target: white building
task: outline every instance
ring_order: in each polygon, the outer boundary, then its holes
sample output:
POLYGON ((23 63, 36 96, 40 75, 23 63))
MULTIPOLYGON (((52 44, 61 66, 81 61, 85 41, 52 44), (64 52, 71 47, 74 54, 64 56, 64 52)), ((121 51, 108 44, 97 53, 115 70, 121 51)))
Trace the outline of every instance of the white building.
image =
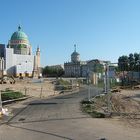
MULTIPOLYGON (((26 77, 31 77, 35 76, 36 77, 40 76, 40 50, 41 49, 37 48, 36 55, 33 55, 32 52, 32 48, 29 42, 27 35, 22 31, 21 32, 21 27, 19 26, 17 31, 13 33, 6 49, 3 45, 4 49, 4 53, 5 54, 1 54, 0 58, 1 57, 5 60, 4 61, 5 64, 3 69, 6 71, 7 75, 12 75, 16 77, 22 76, 23 77, 28 76, 26 77), (2 55, 4 56, 3 58, 2 55)), ((1 46, 0 49, 3 49, 1 46)), ((0 69, 2 69, 1 67, 0 69)))

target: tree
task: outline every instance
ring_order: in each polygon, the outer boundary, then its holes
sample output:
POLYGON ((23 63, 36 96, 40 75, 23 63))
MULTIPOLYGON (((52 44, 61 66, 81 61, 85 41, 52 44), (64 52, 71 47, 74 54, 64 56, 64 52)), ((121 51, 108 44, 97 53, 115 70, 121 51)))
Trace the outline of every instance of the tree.
POLYGON ((123 73, 122 84, 124 85, 125 80, 124 71, 132 71, 132 80, 133 78, 133 71, 140 71, 140 54, 136 53, 132 54, 131 52, 129 55, 130 56, 124 56, 124 55, 119 57, 118 62, 118 67, 119 71, 122 71, 123 73))
POLYGON ((130 53, 128 58, 129 62, 129 70, 132 71, 134 70, 135 66, 135 62, 134 55, 131 53, 130 53))
POLYGON ((120 71, 123 71, 122 84, 124 86, 126 80, 125 79, 124 71, 128 71, 129 69, 129 61, 128 57, 123 55, 124 56, 119 57, 118 62, 118 67, 120 71))
POLYGON ((57 67, 53 66, 47 66, 43 68, 43 73, 42 71, 43 76, 54 77, 59 77, 63 75, 64 73, 64 71, 62 67, 56 66, 57 67))
POLYGON ((129 67, 129 62, 128 64, 129 60, 128 57, 123 55, 124 56, 119 57, 118 62, 118 67, 120 71, 128 71, 129 67))
POLYGON ((134 53, 135 64, 134 69, 135 71, 139 71, 140 65, 140 54, 136 53, 134 53))

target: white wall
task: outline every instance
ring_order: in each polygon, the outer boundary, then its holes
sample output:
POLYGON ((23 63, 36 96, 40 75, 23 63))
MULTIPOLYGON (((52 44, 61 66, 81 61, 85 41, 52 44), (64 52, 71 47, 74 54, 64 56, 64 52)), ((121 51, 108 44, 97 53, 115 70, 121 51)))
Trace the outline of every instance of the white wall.
POLYGON ((6 69, 8 74, 23 73, 32 73, 34 64, 34 56, 32 55, 27 55, 13 54, 13 49, 11 48, 6 48, 6 69))
POLYGON ((14 59, 17 61, 15 63, 16 67, 15 65, 16 70, 15 68, 16 72, 17 73, 28 73, 32 74, 34 62, 34 56, 32 55, 18 55, 14 54, 14 59))
POLYGON ((6 64, 6 68, 7 74, 11 74, 12 73, 13 75, 14 71, 14 66, 13 68, 14 64, 13 61, 14 63, 13 56, 13 49, 11 48, 6 48, 5 51, 5 58, 6 62, 5 60, 6 64))
POLYGON ((17 67, 15 69, 17 74, 18 73, 27 73, 32 74, 33 69, 33 65, 32 62, 28 62, 30 61, 26 62, 23 62, 19 65, 14 66, 17 67))

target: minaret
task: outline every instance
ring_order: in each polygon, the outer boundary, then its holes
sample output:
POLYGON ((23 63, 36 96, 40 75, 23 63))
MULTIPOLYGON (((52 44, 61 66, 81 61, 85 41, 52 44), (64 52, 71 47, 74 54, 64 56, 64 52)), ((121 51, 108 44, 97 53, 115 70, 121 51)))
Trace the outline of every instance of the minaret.
POLYGON ((36 55, 34 57, 34 63, 33 76, 35 78, 42 76, 41 75, 40 61, 40 50, 38 45, 36 52, 36 55))
POLYGON ((33 71, 33 78, 38 78, 38 73, 37 62, 37 58, 35 54, 34 58, 34 62, 33 71))
POLYGON ((40 49, 38 45, 36 53, 37 59, 37 67, 40 68, 40 49))

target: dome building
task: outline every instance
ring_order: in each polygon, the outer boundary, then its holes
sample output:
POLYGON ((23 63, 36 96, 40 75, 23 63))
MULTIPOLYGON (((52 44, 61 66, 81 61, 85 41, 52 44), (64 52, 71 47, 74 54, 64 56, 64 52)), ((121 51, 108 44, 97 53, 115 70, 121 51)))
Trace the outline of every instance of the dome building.
MULTIPOLYGON (((28 36, 21 30, 21 26, 19 26, 17 31, 13 33, 8 43, 7 48, 5 47, 3 48, 4 50, 4 67, 5 65, 4 70, 6 71, 7 75, 11 75, 17 77, 38 77, 41 75, 40 70, 40 51, 39 47, 37 48, 36 53, 34 56, 32 53, 32 48, 29 42, 28 36)), ((3 47, 0 47, 1 50, 2 48, 3 47)))
POLYGON ((74 51, 71 55, 71 62, 68 62, 64 63, 65 76, 68 77, 81 77, 82 75, 82 66, 86 64, 86 62, 82 61, 80 61, 80 55, 76 50, 76 45, 74 45, 74 51))
POLYGON ((77 51, 76 53, 76 45, 74 45, 75 49, 73 53, 71 55, 71 62, 75 63, 80 61, 80 55, 77 51))
POLYGON ((29 55, 31 54, 31 46, 29 42, 28 37, 22 30, 21 32, 21 28, 19 25, 18 30, 19 31, 14 32, 12 35, 8 45, 10 45, 8 46, 14 49, 14 54, 18 54, 29 55))

